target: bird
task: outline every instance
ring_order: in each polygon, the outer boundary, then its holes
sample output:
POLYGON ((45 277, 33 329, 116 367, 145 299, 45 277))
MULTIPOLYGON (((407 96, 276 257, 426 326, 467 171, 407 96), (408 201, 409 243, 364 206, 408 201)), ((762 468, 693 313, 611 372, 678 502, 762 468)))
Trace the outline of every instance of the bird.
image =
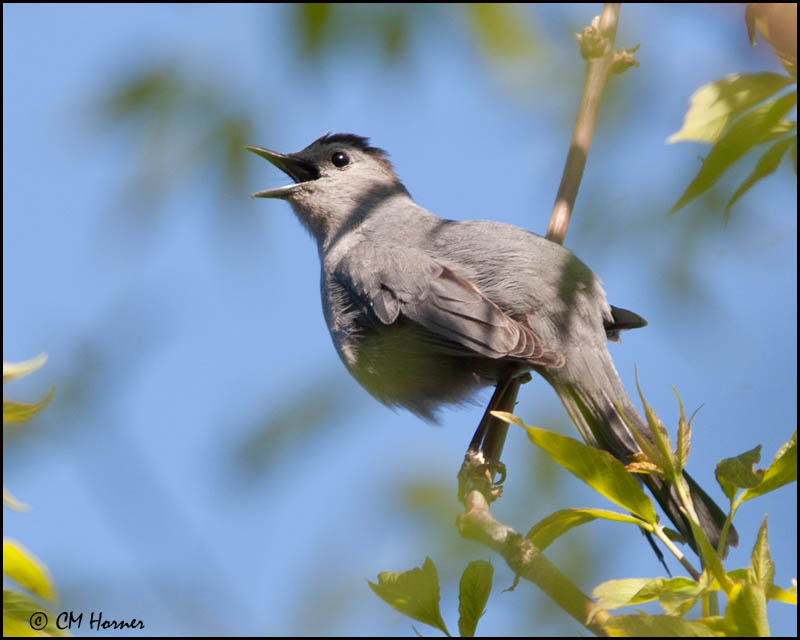
MULTIPOLYGON (((497 395, 507 384, 538 374, 552 386, 585 442, 627 463, 642 453, 631 428, 649 438, 649 430, 626 393, 607 348, 608 341, 618 341, 621 331, 643 327, 648 323, 636 313, 609 304, 599 278, 566 247, 516 226, 490 220, 460 221, 438 217, 415 202, 383 149, 373 146, 367 137, 349 133, 327 133, 296 153, 281 153, 257 146, 244 147, 289 175, 291 184, 252 193, 252 197, 286 200, 317 244, 320 262, 322 309, 335 349, 349 373, 375 398, 389 407, 402 407, 431 422, 443 406, 467 402, 481 389, 495 385, 497 395)), ((684 538, 696 549, 691 529, 674 489, 660 477, 650 474, 640 476, 684 538)), ((689 475, 685 475, 700 523, 716 549, 726 515, 689 475)), ((725 548, 738 544, 737 532, 730 527, 725 548)), ((483 438, 476 432, 472 446, 483 438)))

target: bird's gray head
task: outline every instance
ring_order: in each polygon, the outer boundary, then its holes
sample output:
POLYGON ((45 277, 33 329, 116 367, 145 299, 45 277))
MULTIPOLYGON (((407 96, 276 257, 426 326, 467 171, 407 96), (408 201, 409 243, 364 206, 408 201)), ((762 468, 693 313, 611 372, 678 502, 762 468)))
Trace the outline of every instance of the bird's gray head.
POLYGON ((305 224, 322 247, 344 229, 357 225, 373 209, 385 200, 398 194, 409 195, 383 150, 369 145, 369 139, 355 134, 325 134, 301 151, 285 154, 258 147, 249 146, 245 148, 266 159, 292 178, 293 184, 252 193, 252 197, 275 198, 287 200, 292 206, 299 219, 305 224))

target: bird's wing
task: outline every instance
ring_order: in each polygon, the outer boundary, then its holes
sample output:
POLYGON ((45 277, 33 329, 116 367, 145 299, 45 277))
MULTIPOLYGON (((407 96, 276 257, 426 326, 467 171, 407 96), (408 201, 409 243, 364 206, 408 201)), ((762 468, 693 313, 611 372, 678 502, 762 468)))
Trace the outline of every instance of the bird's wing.
POLYGON ((508 315, 482 293, 476 285, 422 251, 403 247, 397 248, 365 243, 347 254, 338 264, 334 276, 338 282, 350 290, 381 324, 390 325, 402 317, 421 325, 429 331, 464 350, 495 359, 510 357, 538 365, 562 366, 564 357, 537 336, 524 318, 517 319, 508 315))

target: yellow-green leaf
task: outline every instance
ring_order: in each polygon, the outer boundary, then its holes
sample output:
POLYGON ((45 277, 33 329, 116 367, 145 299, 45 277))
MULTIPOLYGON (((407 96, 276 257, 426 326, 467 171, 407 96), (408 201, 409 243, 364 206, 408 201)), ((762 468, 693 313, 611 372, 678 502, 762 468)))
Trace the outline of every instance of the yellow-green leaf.
POLYGON ((766 593, 773 584, 775 572, 775 567, 770 555, 767 530, 767 517, 766 514, 758 533, 757 540, 754 546, 751 556, 751 563, 748 569, 748 578, 751 583, 761 586, 766 593))
POLYGON ((652 436, 649 440, 635 428, 631 428, 631 432, 636 439, 643 451, 647 452, 647 442, 654 443, 653 451, 648 453, 648 457, 662 469, 668 480, 678 475, 675 470, 675 454, 667 431, 660 419, 646 400, 640 385, 637 371, 636 378, 636 387, 645 412, 646 420, 652 436))
POLYGON ((767 597, 768 599, 792 605, 797 606, 797 590, 795 585, 788 589, 781 589, 773 584, 769 589, 767 593, 767 597))
POLYGON ((759 485, 764 474, 764 470, 756 470, 754 465, 760 461, 761 445, 738 456, 721 460, 716 466, 715 475, 721 487, 728 498, 732 500, 738 488, 751 488, 759 485))
POLYGON ((3 501, 4 505, 10 508, 20 512, 24 512, 29 510, 28 506, 20 502, 3 486, 3 501))
POLYGON ((599 584, 592 590, 591 597, 597 601, 598 608, 609 610, 617 609, 630 604, 633 597, 654 580, 651 578, 629 578, 627 579, 610 580, 599 584))
POLYGON ((660 615, 621 615, 613 616, 603 627, 610 637, 713 637, 714 633, 708 626, 699 621, 688 621, 674 616, 660 615))
POLYGON ((752 73, 754 74, 732 75, 700 87, 690 98, 690 106, 685 116, 682 128, 667 139, 668 144, 683 141, 694 141, 715 143, 733 120, 738 116, 792 82, 791 78, 776 73, 752 73))
POLYGON ((3 362, 3 382, 7 382, 11 380, 25 376, 41 367, 47 361, 47 355, 43 353, 29 360, 16 363, 3 362))
POLYGON ((697 174, 670 212, 675 212, 709 189, 732 164, 748 151, 759 144, 776 139, 785 133, 785 127, 778 127, 780 119, 796 105, 797 95, 795 91, 765 104, 739 118, 722 136, 710 150, 697 174))
POLYGON ((797 432, 795 431, 790 439, 778 452, 770 465, 761 478, 761 482, 755 487, 747 488, 742 496, 742 500, 748 500, 772 491, 784 485, 797 480, 797 432))
POLYGON ((49 573, 43 563, 26 549, 19 542, 9 539, 3 539, 3 574, 41 598, 48 601, 54 602, 56 598, 55 589, 49 573))
POLYGON ((685 417, 684 408, 678 391, 673 386, 673 390, 678 401, 680 413, 676 446, 676 460, 678 467, 678 471, 682 471, 687 463, 690 450, 691 438, 691 424, 693 416, 687 421, 685 417))
POLYGON ((29 419, 44 408, 52 399, 55 392, 54 386, 43 399, 34 403, 24 403, 13 401, 3 400, 3 423, 17 423, 25 421, 29 419))
POLYGON ((625 468, 622 463, 609 453, 586 445, 571 438, 526 425, 510 413, 495 411, 493 415, 508 422, 516 424, 525 428, 531 441, 541 447, 554 460, 610 500, 651 524, 656 523, 656 516, 653 505, 642 489, 640 484, 625 468))
POLYGON ((676 612, 683 613, 688 610, 697 599, 707 588, 711 578, 706 577, 699 583, 683 576, 670 579, 663 578, 647 579, 639 578, 607 581, 596 587, 591 596, 597 599, 597 607, 609 610, 645 603, 658 600, 667 612, 671 614, 676 612))
POLYGON ((724 618, 727 635, 743 637, 764 637, 769 636, 769 628, 766 613, 766 598, 764 590, 761 586, 739 581, 728 595, 728 601, 724 618))
POLYGON ((545 518, 531 528, 525 537, 534 543, 539 550, 543 550, 547 547, 556 539, 574 527, 590 522, 599 518, 604 519, 630 523, 638 526, 642 525, 643 521, 630 515, 601 509, 565 509, 556 512, 545 518))
POLYGON ((47 608, 43 607, 42 604, 23 594, 4 588, 3 593, 3 637, 38 637, 67 636, 67 632, 59 629, 56 624, 56 619, 47 608))
POLYGON ((729 201, 726 206, 726 212, 730 210, 737 200, 749 190, 756 182, 770 175, 776 171, 783 157, 793 143, 795 139, 789 138, 777 142, 768 149, 757 162, 753 170, 737 189, 729 201))

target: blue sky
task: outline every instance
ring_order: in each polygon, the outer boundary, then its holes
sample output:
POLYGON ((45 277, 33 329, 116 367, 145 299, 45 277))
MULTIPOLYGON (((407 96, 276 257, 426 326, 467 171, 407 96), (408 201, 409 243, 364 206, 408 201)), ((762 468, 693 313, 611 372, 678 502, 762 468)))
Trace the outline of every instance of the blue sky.
MULTIPOLYGON (((287 5, 120 6, 4 5, 3 241, 4 360, 16 361, 47 351, 48 365, 4 394, 30 400, 54 383, 56 399, 25 437, 5 438, 3 483, 33 511, 4 514, 4 535, 19 539, 49 566, 61 595, 60 608, 145 620, 145 634, 408 634, 410 623, 374 597, 365 584, 381 571, 413 568, 430 555, 441 568, 444 618, 455 629, 457 575, 470 558, 492 558, 488 550, 457 539, 454 477, 482 406, 446 411, 437 427, 379 405, 349 378, 334 352, 320 312, 316 249, 284 202, 248 199, 250 192, 282 184, 285 178, 261 159, 246 154, 247 179, 239 191, 221 194, 213 166, 193 167, 180 152, 155 155, 136 126, 107 124, 100 114, 101 99, 140 69, 167 60, 189 84, 217 86, 223 108, 249 113, 255 129, 249 143, 291 152, 327 131, 358 132, 389 151, 399 174, 417 202, 444 218, 502 220, 543 234, 560 175, 583 73, 570 39, 600 6, 539 7, 529 13, 538 44, 536 63, 511 69, 490 64, 474 46, 467 23, 451 8, 417 24, 406 60, 393 66, 354 44, 311 66, 297 53, 287 5), (167 187, 159 202, 142 201, 133 176, 144 162, 167 187), (324 429, 305 429, 320 412, 324 429)), ((736 182, 673 216, 665 215, 699 166, 702 145, 667 145, 696 87, 732 72, 780 69, 766 47, 749 48, 738 9, 623 5, 618 46, 641 43, 640 68, 615 79, 607 96, 566 244, 602 278, 611 303, 638 311, 651 323, 610 348, 625 386, 633 390, 635 367, 649 401, 671 427, 678 416, 672 384, 690 412, 703 405, 694 423, 691 472, 716 498, 715 461, 762 444, 767 463, 796 426, 796 182, 788 166, 741 199, 726 227, 720 211, 736 182)), ((511 474, 497 516, 521 532, 559 507, 608 505, 534 452, 521 433, 512 431, 505 456, 511 474)), ((547 551, 585 590, 611 577, 660 575, 662 570, 637 531, 609 524, 585 526, 547 551)), ((498 634, 574 634, 580 630, 529 584, 501 594, 514 577, 495 556, 496 584, 479 632, 498 634)), ((731 566, 745 566, 762 513, 770 513, 770 538, 782 585, 796 575, 796 484, 743 508, 742 547, 732 553, 731 566)), ((553 393, 542 380, 523 387, 518 414, 529 423, 575 435, 553 393)), ((182 113, 164 140, 201 143, 203 134, 182 113)), ((795 610, 772 605, 774 635, 796 634, 795 610)))

